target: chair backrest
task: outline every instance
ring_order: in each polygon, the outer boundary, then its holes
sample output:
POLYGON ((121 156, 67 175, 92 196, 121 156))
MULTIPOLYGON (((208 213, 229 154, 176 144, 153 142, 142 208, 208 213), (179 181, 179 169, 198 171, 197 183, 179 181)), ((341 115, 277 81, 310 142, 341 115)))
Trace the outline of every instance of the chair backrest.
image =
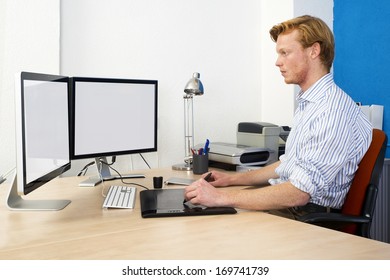
MULTIPOLYGON (((379 182, 383 167, 385 154, 387 143, 387 135, 381 130, 377 129, 373 129, 373 134, 372 141, 369 148, 359 164, 358 170, 356 172, 352 183, 341 211, 343 214, 369 217, 371 220, 374 212, 379 182)), ((357 225, 352 225, 342 230, 351 233, 355 233, 358 229, 357 225)))

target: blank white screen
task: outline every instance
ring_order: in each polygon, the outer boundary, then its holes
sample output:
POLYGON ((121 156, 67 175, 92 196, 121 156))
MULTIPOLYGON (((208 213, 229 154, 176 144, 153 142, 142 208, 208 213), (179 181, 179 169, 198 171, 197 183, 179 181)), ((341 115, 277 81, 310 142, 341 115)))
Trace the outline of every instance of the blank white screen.
POLYGON ((86 155, 93 155, 117 153, 155 148, 155 116, 156 112, 155 103, 155 85, 151 84, 98 82, 84 81, 76 81, 74 90, 75 98, 75 125, 74 129, 75 133, 74 152, 75 156, 86 155))
POLYGON ((24 80, 24 110, 26 162, 26 183, 29 183, 45 175, 70 162, 69 155, 68 106, 68 92, 67 83, 63 82, 50 82, 44 81, 24 80))

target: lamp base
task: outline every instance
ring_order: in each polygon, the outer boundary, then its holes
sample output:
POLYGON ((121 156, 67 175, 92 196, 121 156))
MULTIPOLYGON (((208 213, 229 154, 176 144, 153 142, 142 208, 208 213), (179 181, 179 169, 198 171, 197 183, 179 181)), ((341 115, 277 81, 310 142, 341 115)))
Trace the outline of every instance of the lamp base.
POLYGON ((181 164, 176 164, 172 166, 173 171, 174 170, 181 171, 191 171, 192 169, 192 165, 190 164, 185 163, 181 164))

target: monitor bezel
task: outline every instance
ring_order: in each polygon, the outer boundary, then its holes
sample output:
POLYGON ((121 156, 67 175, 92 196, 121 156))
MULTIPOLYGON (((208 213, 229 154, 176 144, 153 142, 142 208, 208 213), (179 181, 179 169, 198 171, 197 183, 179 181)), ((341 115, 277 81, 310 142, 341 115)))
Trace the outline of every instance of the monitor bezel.
POLYGON ((18 178, 17 183, 17 192, 21 195, 26 195, 52 180, 65 172, 71 168, 71 162, 70 149, 68 149, 68 162, 60 166, 54 170, 41 176, 28 184, 26 178, 27 177, 26 160, 26 147, 25 101, 25 92, 24 85, 26 80, 35 81, 56 82, 67 83, 68 131, 68 144, 70 144, 70 127, 69 123, 70 119, 69 110, 70 106, 69 91, 69 77, 58 75, 38 73, 28 72, 19 72, 17 76, 15 87, 15 96, 16 106, 15 110, 16 114, 16 144, 17 166, 17 174, 18 178))
POLYGON ((70 85, 70 94, 71 92, 70 100, 71 134, 70 149, 71 159, 75 160, 93 158, 102 158, 112 156, 116 156, 142 153, 153 152, 157 152, 157 141, 158 137, 157 133, 158 107, 158 80, 137 79, 117 78, 87 77, 70 77, 69 81, 70 85), (121 150, 117 151, 103 152, 80 154, 75 155, 75 126, 76 118, 75 114, 76 102, 76 93, 77 95, 76 84, 78 82, 105 83, 116 83, 139 84, 150 84, 154 85, 154 136, 153 147, 140 149, 121 150))

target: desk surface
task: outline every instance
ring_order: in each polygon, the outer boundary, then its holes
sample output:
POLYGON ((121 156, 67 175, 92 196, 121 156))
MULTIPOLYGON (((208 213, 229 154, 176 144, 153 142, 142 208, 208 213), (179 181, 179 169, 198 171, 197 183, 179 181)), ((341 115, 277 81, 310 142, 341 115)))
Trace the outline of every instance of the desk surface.
MULTIPOLYGON (((380 242, 350 235, 256 211, 241 211, 234 215, 179 217, 143 219, 140 214, 139 191, 143 190, 139 187, 134 210, 120 209, 103 210, 102 205, 103 201, 102 188, 106 189, 115 182, 107 182, 94 187, 79 187, 78 183, 86 177, 70 177, 57 179, 28 195, 28 199, 72 199, 71 205, 60 211, 20 212, 8 210, 4 202, 8 191, 8 185, 0 185, 0 197, 2 202, 0 206, 0 259, 172 259, 238 259, 390 259, 390 244, 380 242)), ((165 169, 145 170, 146 179, 133 179, 132 181, 152 188, 152 176, 177 177, 193 177, 190 172, 165 169)), ((179 186, 164 186, 169 189, 179 186)))

